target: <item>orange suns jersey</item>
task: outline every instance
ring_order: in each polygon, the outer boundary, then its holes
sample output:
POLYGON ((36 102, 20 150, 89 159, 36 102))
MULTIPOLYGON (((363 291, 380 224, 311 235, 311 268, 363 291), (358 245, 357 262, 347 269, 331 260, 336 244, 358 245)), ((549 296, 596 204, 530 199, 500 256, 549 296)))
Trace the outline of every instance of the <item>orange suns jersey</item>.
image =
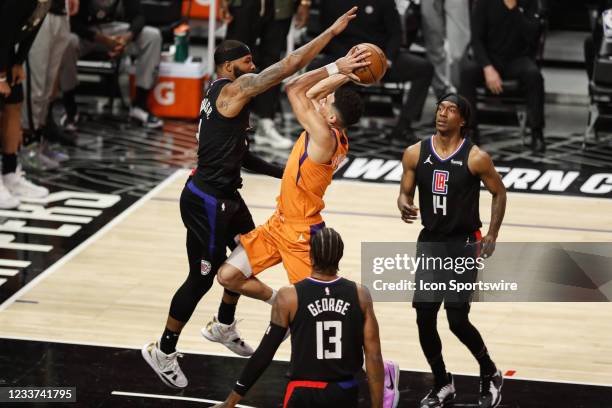
POLYGON ((309 134, 304 131, 297 140, 290 154, 282 177, 280 194, 277 198, 277 208, 280 215, 290 220, 312 222, 317 222, 321 220, 320 212, 325 206, 323 199, 326 189, 331 183, 334 172, 344 160, 348 152, 349 146, 346 133, 332 127, 332 133, 336 140, 336 149, 329 163, 325 164, 316 163, 308 157, 309 134))

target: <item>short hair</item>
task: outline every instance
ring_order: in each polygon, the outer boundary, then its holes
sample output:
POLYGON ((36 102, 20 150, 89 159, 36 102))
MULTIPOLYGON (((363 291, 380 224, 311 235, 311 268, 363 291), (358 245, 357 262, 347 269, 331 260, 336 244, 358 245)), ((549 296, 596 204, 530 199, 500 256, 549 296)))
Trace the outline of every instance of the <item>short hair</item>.
POLYGON ((350 84, 345 84, 337 89, 334 94, 334 101, 333 105, 339 115, 339 117, 342 127, 348 127, 354 124, 358 123, 363 113, 364 107, 363 102, 360 96, 350 84))
POLYGON ((331 228, 324 227, 312 236, 310 244, 311 245, 310 252, 313 270, 328 275, 335 275, 339 269, 339 262, 343 255, 344 245, 341 237, 338 232, 331 228))
POLYGON ((228 61, 224 58, 224 54, 229 52, 238 48, 248 47, 243 42, 235 40, 223 40, 216 48, 214 54, 214 59, 215 67, 217 68, 225 62, 228 61))
POLYGON ((460 130, 460 132, 463 137, 470 127, 471 129, 472 111, 472 107, 470 102, 466 98, 459 94, 450 92, 446 94, 439 99, 436 105, 436 109, 443 101, 448 101, 454 103, 458 108, 461 116, 465 123, 460 130))

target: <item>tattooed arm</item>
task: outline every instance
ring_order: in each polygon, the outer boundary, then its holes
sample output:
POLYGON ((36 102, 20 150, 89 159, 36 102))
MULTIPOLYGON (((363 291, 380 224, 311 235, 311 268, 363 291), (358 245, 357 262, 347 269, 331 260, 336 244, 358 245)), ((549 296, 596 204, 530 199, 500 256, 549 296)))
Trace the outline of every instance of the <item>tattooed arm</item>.
POLYGON ((280 83, 304 67, 314 59, 330 41, 333 37, 341 33, 347 26, 350 21, 356 17, 357 7, 353 7, 326 30, 313 40, 288 55, 280 61, 257 74, 245 74, 223 88, 217 100, 217 109, 225 117, 235 117, 253 97, 280 83))

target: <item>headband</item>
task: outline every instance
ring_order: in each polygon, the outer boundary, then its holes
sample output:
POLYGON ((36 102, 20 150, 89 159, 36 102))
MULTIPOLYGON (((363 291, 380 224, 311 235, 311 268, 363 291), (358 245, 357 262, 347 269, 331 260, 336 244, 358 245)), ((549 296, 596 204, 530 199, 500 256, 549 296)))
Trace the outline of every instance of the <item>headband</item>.
POLYGON ((214 56, 214 61, 216 65, 218 65, 228 61, 232 61, 243 57, 251 54, 251 51, 248 46, 244 44, 240 44, 240 45, 231 49, 223 51, 216 50, 214 56))

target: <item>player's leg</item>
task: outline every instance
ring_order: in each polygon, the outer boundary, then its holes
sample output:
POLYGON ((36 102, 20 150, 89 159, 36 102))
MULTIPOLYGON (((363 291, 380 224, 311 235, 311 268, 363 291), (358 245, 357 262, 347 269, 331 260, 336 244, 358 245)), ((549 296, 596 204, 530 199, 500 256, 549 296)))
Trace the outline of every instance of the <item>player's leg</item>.
POLYGON ((217 216, 217 201, 214 197, 206 195, 206 200, 193 192, 190 188, 196 188, 189 182, 183 190, 180 200, 181 217, 187 229, 186 245, 189 264, 189 272, 186 279, 173 296, 170 307, 165 327, 159 342, 152 342, 145 345, 142 350, 143 357, 165 383, 171 387, 183 388, 187 386, 187 381, 178 364, 176 346, 181 332, 184 326, 189 320, 201 298, 206 294, 213 284, 215 273, 225 258, 225 247, 220 247, 218 240, 223 238, 223 219, 217 216))
MULTIPOLYGON (((262 282, 254 276, 255 272, 249 260, 250 259, 244 246, 241 243, 232 253, 220 269, 217 278, 220 284, 225 288, 231 291, 272 304, 274 300, 275 290, 262 282)), ((274 265, 280 261, 280 256, 275 250, 275 253, 266 253, 266 258, 272 262, 268 265, 260 270, 262 270, 274 265)))
MULTIPOLYGON (((228 233, 227 246, 231 251, 235 250, 239 242, 239 235, 248 233, 256 228, 251 214, 242 197, 237 201, 238 209, 230 221, 228 228, 228 233)), ((228 289, 224 288, 224 293, 218 311, 217 319, 220 324, 231 325, 235 320, 235 313, 236 307, 241 293, 234 292, 228 289)))
POLYGON ((455 389, 451 374, 447 372, 442 354, 442 343, 437 328, 437 316, 441 304, 432 302, 425 302, 421 303, 412 303, 416 310, 419 339, 422 350, 431 368, 434 379, 434 385, 431 391, 421 401, 421 408, 427 408, 440 407, 451 401, 455 398, 455 389))

